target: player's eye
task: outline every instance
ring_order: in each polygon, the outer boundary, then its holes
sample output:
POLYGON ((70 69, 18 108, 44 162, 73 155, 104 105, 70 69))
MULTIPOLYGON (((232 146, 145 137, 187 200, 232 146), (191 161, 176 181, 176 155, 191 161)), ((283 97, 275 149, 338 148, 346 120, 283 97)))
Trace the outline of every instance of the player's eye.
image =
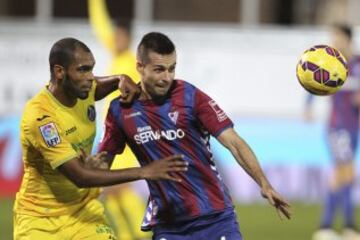
POLYGON ((82 66, 77 69, 81 72, 87 72, 92 70, 92 67, 90 66, 82 66))

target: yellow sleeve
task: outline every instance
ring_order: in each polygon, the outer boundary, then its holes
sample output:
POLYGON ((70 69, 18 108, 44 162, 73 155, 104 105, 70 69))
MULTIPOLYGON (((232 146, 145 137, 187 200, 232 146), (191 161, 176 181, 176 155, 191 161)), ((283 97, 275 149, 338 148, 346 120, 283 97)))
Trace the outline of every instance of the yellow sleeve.
POLYGON ((62 132, 59 128, 57 123, 53 118, 49 117, 44 121, 39 122, 35 119, 28 121, 25 115, 21 124, 21 129, 23 137, 26 141, 30 143, 33 147, 39 151, 45 160, 54 169, 69 160, 78 156, 78 153, 73 149, 71 145, 63 136, 62 132))
POLYGON ((108 12, 106 8, 106 1, 104 0, 88 0, 88 11, 90 23, 96 36, 102 43, 102 44, 112 52, 116 51, 115 50, 115 35, 111 19, 108 12))

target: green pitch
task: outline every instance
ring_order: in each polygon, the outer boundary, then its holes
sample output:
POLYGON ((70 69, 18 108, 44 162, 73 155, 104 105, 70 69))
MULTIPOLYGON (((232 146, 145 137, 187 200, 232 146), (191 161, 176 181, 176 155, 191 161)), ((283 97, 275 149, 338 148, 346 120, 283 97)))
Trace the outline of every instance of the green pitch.
MULTIPOLYGON (((311 235, 318 225, 321 209, 319 205, 298 203, 292 203, 293 218, 289 221, 279 219, 274 209, 265 204, 237 205, 236 210, 238 214, 242 233, 245 240, 262 240, 266 239, 271 240, 311 240, 311 235)), ((5 199, 0 199, 0 227, 1 239, 12 239, 12 212, 13 200, 5 199)), ((360 221, 360 210, 358 207, 356 215, 358 221, 360 221)), ((340 226, 340 220, 339 218, 336 225, 340 226)))

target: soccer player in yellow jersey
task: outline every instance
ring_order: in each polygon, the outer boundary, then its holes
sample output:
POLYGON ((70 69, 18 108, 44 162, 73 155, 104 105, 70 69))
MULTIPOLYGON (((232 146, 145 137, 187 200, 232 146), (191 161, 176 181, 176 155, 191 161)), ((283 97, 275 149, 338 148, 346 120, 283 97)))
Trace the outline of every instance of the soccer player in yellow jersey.
MULTIPOLYGON (((131 42, 131 23, 125 19, 119 19, 113 23, 111 18, 108 13, 105 0, 88 0, 90 22, 95 34, 99 40, 112 56, 112 61, 109 70, 109 74, 118 74, 122 73, 128 75, 138 84, 140 77, 136 69, 136 56, 130 48, 131 42)), ((142 232, 139 227, 142 223, 143 213, 146 207, 144 199, 139 194, 132 184, 111 187, 104 189, 104 204, 107 210, 107 214, 110 219, 119 239, 127 240, 130 239, 137 239, 150 238, 150 234, 146 232, 142 232)), ((115 169, 119 169, 139 166, 134 155, 128 145, 121 155, 116 155, 115 160, 110 168, 115 169)), ((106 114, 110 101, 120 95, 118 90, 107 96, 104 109, 106 114)))
POLYGON ((54 240, 59 239, 116 239, 104 216, 102 204, 97 200, 99 192, 97 187, 106 186, 142 179, 156 180, 163 179, 179 181, 170 174, 175 171, 186 171, 186 165, 180 156, 172 156, 158 161, 154 164, 150 164, 142 168, 132 168, 120 170, 99 169, 111 165, 111 156, 104 152, 90 156, 95 134, 95 121, 96 113, 93 103, 119 87, 123 93, 123 101, 129 101, 136 93, 137 86, 123 75, 106 77, 94 77, 92 72, 95 62, 91 51, 84 43, 72 38, 65 38, 56 42, 51 49, 49 58, 51 77, 50 83, 26 104, 21 122, 21 141, 24 166, 24 174, 21 187, 16 197, 14 208, 14 239, 54 240))

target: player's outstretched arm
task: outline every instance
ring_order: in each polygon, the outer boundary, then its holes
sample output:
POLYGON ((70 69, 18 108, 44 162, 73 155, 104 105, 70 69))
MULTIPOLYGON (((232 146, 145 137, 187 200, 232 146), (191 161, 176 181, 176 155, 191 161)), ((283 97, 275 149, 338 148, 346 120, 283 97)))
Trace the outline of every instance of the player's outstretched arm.
POLYGON ((120 74, 122 75, 117 75, 101 77, 95 77, 96 83, 97 81, 97 86, 95 92, 95 101, 100 100, 107 96, 109 94, 117 89, 119 89, 121 94, 120 96, 120 100, 124 103, 129 103, 133 101, 135 97, 139 95, 140 93, 140 89, 132 79, 128 76, 124 74, 120 74))
POLYGON ((262 196, 268 199, 269 203, 275 207, 281 219, 283 214, 286 218, 290 219, 291 214, 289 210, 290 205, 289 204, 280 194, 275 191, 267 179, 261 168, 255 155, 251 149, 245 141, 235 132, 233 128, 228 128, 221 133, 217 138, 222 145, 229 149, 237 161, 242 167, 255 181, 260 187, 262 196))
POLYGON ((92 28, 96 36, 101 43, 109 50, 110 50, 112 54, 115 50, 115 33, 112 22, 111 23, 111 18, 108 12, 106 4, 106 0, 88 0, 88 10, 89 20, 92 28))
MULTIPOLYGON (((174 173, 187 171, 188 163, 184 161, 182 155, 174 155, 152 162, 144 167, 130 168, 119 170, 115 170, 91 169, 85 166, 84 162, 79 158, 75 158, 70 160, 58 167, 58 170, 63 174, 78 187, 81 188, 98 187, 114 185, 143 179, 150 180, 163 180, 182 181, 173 175, 174 173)), ((104 155, 104 153, 100 153, 98 154, 104 155)))

